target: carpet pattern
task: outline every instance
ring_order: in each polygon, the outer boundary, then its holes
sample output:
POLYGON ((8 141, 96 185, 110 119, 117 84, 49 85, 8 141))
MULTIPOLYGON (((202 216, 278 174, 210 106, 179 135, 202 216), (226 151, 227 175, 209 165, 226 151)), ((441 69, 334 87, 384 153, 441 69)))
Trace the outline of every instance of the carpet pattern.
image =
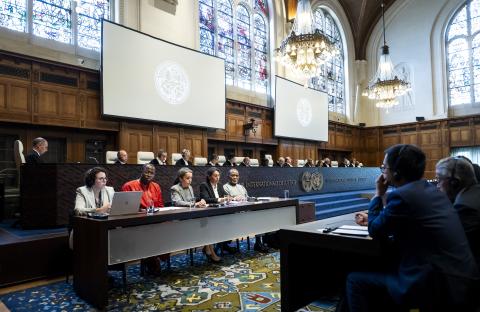
MULTIPOLYGON (((171 260, 172 266, 171 270, 164 270, 162 275, 158 277, 141 277, 139 273, 139 264, 129 265, 127 275, 127 290, 125 294, 122 289, 121 272, 109 272, 114 278, 114 284, 109 294, 109 300, 108 311, 189 311, 193 312, 208 311, 280 311, 280 261, 278 252, 262 254, 247 250, 243 245, 242 250, 237 256, 224 256, 224 262, 219 265, 207 263, 203 255, 199 251, 195 255, 195 266, 190 266, 188 257, 182 254, 173 256, 171 260)), ((64 282, 58 282, 49 285, 33 288, 4 295, 0 299, 11 311, 93 311, 92 307, 77 296, 74 291, 72 285, 64 282)), ((306 307, 300 311, 334 311, 336 302, 332 300, 321 300, 306 307)))

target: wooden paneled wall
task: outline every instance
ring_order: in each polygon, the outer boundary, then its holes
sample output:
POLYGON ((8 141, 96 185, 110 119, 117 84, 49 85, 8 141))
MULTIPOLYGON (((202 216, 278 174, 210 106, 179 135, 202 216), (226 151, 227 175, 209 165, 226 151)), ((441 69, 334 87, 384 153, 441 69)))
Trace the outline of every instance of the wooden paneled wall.
POLYGON ((137 151, 157 151, 162 148, 169 153, 178 152, 185 148, 191 149, 193 156, 207 156, 209 148, 218 154, 224 154, 225 149, 233 149, 238 157, 248 150, 255 159, 264 154, 271 154, 276 158, 280 156, 291 156, 294 160, 309 158, 317 159, 332 154, 354 157, 368 166, 378 166, 383 158, 383 151, 391 145, 402 143, 417 144, 428 156, 427 176, 432 177, 435 163, 449 154, 452 147, 480 146, 480 115, 389 126, 365 128, 329 121, 329 142, 319 142, 274 138, 273 133, 273 109, 246 103, 226 101, 226 130, 218 130, 183 127, 160 123, 134 121, 102 116, 101 111, 100 77, 98 72, 0 51, 0 133, 18 135, 28 148, 32 139, 37 136, 64 138, 67 143, 67 162, 85 161, 85 141, 89 139, 103 140, 107 142, 106 149, 126 148, 131 159, 135 159, 137 151), (245 135, 243 126, 253 118, 257 128, 245 135))

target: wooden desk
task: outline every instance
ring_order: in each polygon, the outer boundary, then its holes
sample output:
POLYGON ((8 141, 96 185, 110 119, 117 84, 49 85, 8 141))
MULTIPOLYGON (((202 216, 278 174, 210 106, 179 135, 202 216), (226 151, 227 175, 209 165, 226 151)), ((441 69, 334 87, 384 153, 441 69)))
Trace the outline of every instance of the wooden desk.
POLYGON ((83 217, 74 217, 74 288, 77 294, 91 304, 99 308, 105 307, 108 303, 108 288, 107 265, 136 260, 162 254, 210 244, 231 239, 267 232, 275 231, 282 227, 297 224, 299 209, 298 200, 289 199, 268 202, 248 203, 215 208, 195 208, 191 210, 187 208, 162 212, 150 215, 143 214, 111 217, 107 220, 96 220, 83 217))
POLYGON ((321 298, 322 295, 335 295, 344 286, 346 274, 355 269, 367 269, 380 261, 380 246, 377 241, 367 238, 330 234, 325 234, 317 230, 333 225, 338 226, 342 224, 353 224, 353 214, 283 228, 279 231, 281 259, 281 311, 295 311, 321 298))

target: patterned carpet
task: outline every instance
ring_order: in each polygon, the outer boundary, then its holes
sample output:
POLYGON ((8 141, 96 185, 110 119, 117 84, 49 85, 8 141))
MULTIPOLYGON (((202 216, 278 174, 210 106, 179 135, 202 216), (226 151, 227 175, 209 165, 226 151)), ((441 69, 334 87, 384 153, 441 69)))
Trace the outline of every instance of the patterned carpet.
MULTIPOLYGON (((172 267, 170 271, 165 270, 161 277, 141 277, 139 273, 139 264, 129 265, 127 276, 128 283, 127 292, 122 292, 121 272, 110 272, 114 279, 114 287, 110 290, 108 311, 256 311, 280 311, 280 287, 279 252, 264 254, 248 251, 242 243, 242 252, 234 256, 225 256, 222 265, 208 264, 200 251, 195 254, 195 266, 190 266, 188 257, 183 254, 172 256, 172 267)), ((95 310, 76 295, 71 284, 63 282, 58 282, 44 286, 33 288, 4 295, 0 299, 11 311, 90 311, 95 310)), ((310 305, 300 311, 335 311, 335 301, 325 300, 310 305)))

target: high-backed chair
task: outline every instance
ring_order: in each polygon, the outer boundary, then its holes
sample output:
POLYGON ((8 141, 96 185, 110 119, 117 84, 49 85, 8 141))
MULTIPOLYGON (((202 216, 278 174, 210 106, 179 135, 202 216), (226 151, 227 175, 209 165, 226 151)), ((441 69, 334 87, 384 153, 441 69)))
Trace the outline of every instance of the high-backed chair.
POLYGON ((218 156, 219 158, 218 165, 220 166, 224 166, 223 165, 225 162, 226 161, 226 157, 224 155, 220 155, 218 156))
POLYGON ((117 159, 117 155, 118 151, 107 151, 106 154, 106 164, 114 164, 117 159))
POLYGON ((272 155, 270 154, 265 154, 265 158, 269 159, 268 160, 268 165, 269 167, 273 167, 274 162, 273 161, 272 155))
POLYGON ((331 167, 338 167, 338 161, 331 161, 331 167))
POLYGON ((250 158, 250 166, 253 167, 259 167, 259 160, 257 159, 252 158, 251 160, 250 158))
POLYGON ((182 158, 182 157, 181 153, 171 153, 171 165, 175 165, 177 161, 178 160, 182 158))
POLYGON ((306 162, 306 160, 302 159, 298 159, 297 162, 296 166, 299 167, 304 167, 304 166, 306 162))
POLYGON ((19 140, 15 140, 14 143, 14 155, 16 167, 17 181, 17 185, 19 188, 20 184, 20 166, 25 163, 25 157, 23 153, 24 147, 23 148, 23 143, 19 140))
POLYGON ((208 162, 207 158, 205 157, 194 157, 194 161, 193 162, 194 166, 205 166, 208 162))
POLYGON ((152 152, 142 151, 138 151, 137 154, 137 164, 144 164, 148 163, 155 158, 154 153, 152 152))
POLYGON ((243 162, 244 157, 234 157, 233 160, 236 164, 237 166, 242 162, 243 162))

